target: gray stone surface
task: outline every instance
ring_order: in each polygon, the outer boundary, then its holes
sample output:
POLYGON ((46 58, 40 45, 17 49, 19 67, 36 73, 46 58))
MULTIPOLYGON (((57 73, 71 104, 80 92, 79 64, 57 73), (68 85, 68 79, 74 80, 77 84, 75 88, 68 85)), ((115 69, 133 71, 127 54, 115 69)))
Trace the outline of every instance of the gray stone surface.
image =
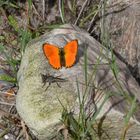
POLYGON ((121 59, 125 61, 125 62, 132 67, 130 67, 136 78, 139 79, 139 83, 140 81, 140 37, 140 1, 138 0, 109 0, 107 6, 108 7, 106 12, 108 13, 106 17, 107 25, 109 33, 110 31, 110 36, 112 43, 112 47, 113 45, 114 49, 119 56, 120 54, 121 59))
MULTIPOLYGON (((97 104, 97 108, 101 104, 103 99, 105 95, 104 93, 111 93, 115 96, 113 97, 104 106, 100 115, 101 117, 104 113, 109 114, 113 113, 113 108, 112 104, 118 102, 120 103, 116 104, 115 110, 119 110, 122 114, 131 107, 125 102, 125 97, 120 96, 121 92, 120 88, 113 75, 109 64, 111 61, 110 56, 111 58, 110 52, 105 50, 100 44, 87 33, 77 27, 70 25, 65 25, 57 29, 52 30, 52 31, 29 43, 25 51, 18 74, 19 89, 16 100, 16 106, 19 114, 23 119, 28 126, 37 137, 41 140, 51 139, 51 137, 56 136, 58 128, 60 128, 61 124, 60 120, 62 111, 63 110, 62 105, 73 111, 75 115, 79 112, 78 93, 79 88, 80 96, 82 97, 86 88, 85 84, 84 55, 85 49, 87 49, 87 78, 90 84, 86 93, 87 100, 85 106, 85 113, 92 109, 94 113, 94 104, 93 100, 95 100, 97 104), (77 60, 76 64, 70 68, 64 68, 57 70, 53 69, 49 64, 43 53, 42 46, 43 43, 47 42, 51 44, 57 45, 61 47, 65 46, 66 42, 70 41, 78 38, 78 44, 79 44, 77 60), (43 87, 42 79, 41 78, 41 74, 49 74, 53 76, 59 76, 67 80, 66 82, 59 83, 60 87, 55 83, 52 83, 46 91, 45 90, 48 84, 48 83, 43 87), (77 88, 76 80, 78 81, 79 87, 77 88)), ((116 58, 116 60, 118 67, 118 80, 123 89, 127 95, 132 95, 137 97, 138 103, 140 100, 140 94, 139 96, 140 87, 131 75, 129 71, 125 65, 120 60, 116 58)))

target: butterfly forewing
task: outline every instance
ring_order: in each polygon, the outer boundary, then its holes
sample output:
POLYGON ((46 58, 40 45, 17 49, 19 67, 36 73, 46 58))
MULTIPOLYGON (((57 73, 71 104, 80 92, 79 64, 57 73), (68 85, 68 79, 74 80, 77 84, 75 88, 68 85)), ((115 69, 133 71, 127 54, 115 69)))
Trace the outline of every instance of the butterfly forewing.
POLYGON ((64 48, 65 55, 64 53, 65 57, 65 67, 70 67, 75 63, 76 59, 76 57, 78 49, 78 41, 76 40, 74 40, 66 44, 66 45, 64 48))
POLYGON ((51 45, 47 43, 46 42, 43 46, 43 50, 45 55, 49 61, 50 65, 54 68, 57 69, 61 68, 60 58, 59 53, 59 48, 57 46, 51 45))

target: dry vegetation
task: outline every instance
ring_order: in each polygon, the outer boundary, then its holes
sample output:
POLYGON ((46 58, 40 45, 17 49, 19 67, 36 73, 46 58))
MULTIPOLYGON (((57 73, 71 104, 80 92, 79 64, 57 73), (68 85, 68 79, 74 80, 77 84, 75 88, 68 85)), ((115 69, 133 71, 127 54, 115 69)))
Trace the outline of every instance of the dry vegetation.
MULTIPOLYGON (((24 139, 28 140, 30 139, 34 140, 36 139, 31 133, 28 129, 26 125, 18 115, 16 111, 15 104, 15 100, 18 89, 18 85, 16 77, 19 67, 21 59, 25 49, 26 44, 32 39, 37 37, 54 28, 56 28, 60 25, 66 23, 74 24, 86 30, 95 38, 102 43, 106 45, 102 35, 100 36, 103 30, 102 26, 100 26, 99 21, 100 17, 105 14, 105 7, 106 3, 98 0, 44 0, 40 1, 36 0, 0 0, 0 81, 0 98, 0 139, 5 139, 14 140, 24 139)), ((64 137, 67 133, 67 130, 64 135, 64 137)))

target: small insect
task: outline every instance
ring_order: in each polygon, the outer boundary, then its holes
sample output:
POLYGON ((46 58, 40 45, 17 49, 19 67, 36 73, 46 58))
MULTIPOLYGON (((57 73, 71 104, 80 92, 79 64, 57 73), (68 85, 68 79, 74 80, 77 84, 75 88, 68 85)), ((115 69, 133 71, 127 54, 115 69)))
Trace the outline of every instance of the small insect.
POLYGON ((62 48, 60 48, 57 46, 50 44, 47 43, 43 44, 43 50, 44 54, 48 60, 50 65, 55 69, 59 69, 63 67, 69 68, 69 67, 73 66, 76 61, 76 58, 78 50, 78 42, 77 40, 73 40, 69 42, 62 48))
POLYGON ((48 81, 49 84, 45 90, 46 91, 52 83, 56 83, 58 87, 62 88, 61 87, 58 83, 61 82, 65 82, 68 80, 61 78, 59 77, 61 76, 57 76, 55 77, 51 75, 47 74, 45 75, 41 74, 43 85, 42 87, 44 87, 48 81))

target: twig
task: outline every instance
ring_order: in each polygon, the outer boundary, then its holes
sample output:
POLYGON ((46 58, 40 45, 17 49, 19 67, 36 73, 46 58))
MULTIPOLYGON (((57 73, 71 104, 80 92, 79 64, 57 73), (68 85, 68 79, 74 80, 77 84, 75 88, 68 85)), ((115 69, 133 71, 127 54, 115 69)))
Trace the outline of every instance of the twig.
POLYGON ((25 134, 26 140, 29 140, 29 135, 28 135, 26 126, 23 120, 22 119, 21 123, 23 134, 25 134))
POLYGON ((10 131, 10 130, 11 129, 7 128, 3 131, 2 132, 1 134, 0 132, 0 139, 10 131))
MULTIPOLYGON (((96 15, 98 14, 99 10, 96 10, 96 11, 93 17, 87 30, 89 32, 92 26, 96 15)), ((102 8, 101 7, 101 3, 99 3, 99 5, 98 9, 102 8)), ((93 32, 93 31, 92 30, 92 32, 93 32)))
POLYGON ((42 10, 42 15, 44 21, 45 18, 45 0, 42 0, 42 7, 43 5, 42 10))
POLYGON ((5 10, 1 7, 0 6, 0 10, 2 14, 4 17, 5 22, 7 20, 8 20, 5 10))
POLYGON ((38 12, 34 4, 32 2, 32 6, 35 12, 39 17, 42 21, 43 19, 39 13, 38 12))
POLYGON ((63 23, 65 23, 62 11, 62 0, 59 0, 59 6, 60 16, 63 23))
POLYGON ((0 109, 0 116, 9 116, 12 115, 8 112, 4 111, 5 110, 0 109))
POLYGON ((0 100, 0 104, 12 106, 15 106, 15 104, 5 103, 7 102, 1 102, 0 100))
POLYGON ((88 1, 89 0, 86 0, 83 5, 77 18, 74 24, 75 25, 77 25, 78 22, 85 7, 88 1))
POLYGON ((21 130, 16 139, 17 140, 19 140, 23 135, 23 130, 21 130))
POLYGON ((87 30, 89 32, 92 26, 96 15, 97 15, 98 11, 99 10, 97 10, 93 17, 87 30))

